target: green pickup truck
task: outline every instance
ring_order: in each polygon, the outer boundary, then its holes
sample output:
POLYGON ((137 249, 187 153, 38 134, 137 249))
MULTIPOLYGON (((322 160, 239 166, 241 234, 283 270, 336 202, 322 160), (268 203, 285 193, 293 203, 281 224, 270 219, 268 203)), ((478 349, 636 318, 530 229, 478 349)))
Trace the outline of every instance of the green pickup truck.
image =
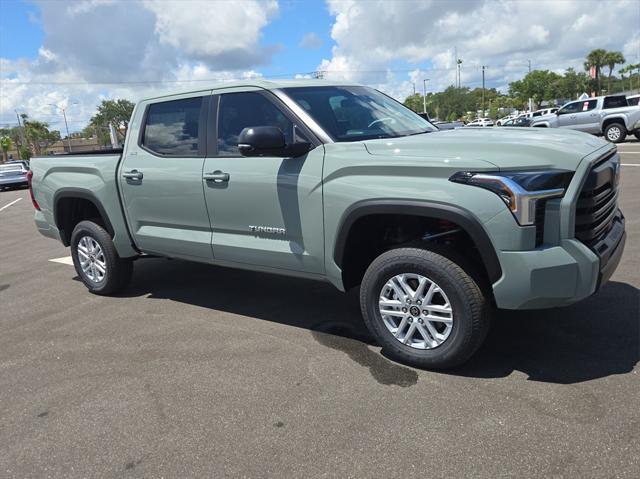
POLYGON ((136 104, 123 150, 111 154, 71 155, 33 158, 29 180, 39 232, 70 246, 75 269, 87 288, 95 294, 112 294, 124 287, 131 277, 133 261, 148 256, 160 256, 327 281, 343 292, 360 285, 360 302, 365 323, 379 344, 394 358, 420 367, 451 368, 468 360, 484 339, 493 309, 534 309, 567 305, 594 294, 611 275, 619 261, 625 245, 625 220, 618 206, 620 160, 614 145, 580 132, 533 128, 465 129, 441 131, 399 103, 372 88, 319 80, 315 81, 228 83, 190 92, 145 99, 136 104))

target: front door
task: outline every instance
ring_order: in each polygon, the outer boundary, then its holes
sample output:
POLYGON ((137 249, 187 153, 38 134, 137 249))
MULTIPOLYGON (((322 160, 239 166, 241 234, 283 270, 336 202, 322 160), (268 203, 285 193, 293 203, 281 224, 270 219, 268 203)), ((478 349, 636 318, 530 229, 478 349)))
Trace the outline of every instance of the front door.
POLYGON ((569 103, 561 108, 557 113, 558 119, 558 127, 561 127, 571 129, 576 129, 577 114, 581 102, 572 102, 574 103, 569 103))
POLYGON ((270 93, 262 91, 231 91, 212 98, 212 104, 218 108, 214 152, 205 159, 204 180, 206 204, 211 218, 213 255, 216 261, 246 264, 310 273, 322 273, 324 269, 324 245, 322 195, 322 169, 325 149, 319 144, 307 154, 298 158, 260 157, 242 157, 238 151, 238 136, 245 127, 276 126, 282 130, 288 143, 297 140, 312 140, 311 135, 289 110, 270 93))
POLYGON ((137 246, 144 252, 176 257, 212 260, 211 246, 211 229, 204 199, 202 174, 206 148, 206 122, 211 93, 182 95, 164 101, 154 101, 139 106, 133 125, 139 124, 141 132, 138 138, 130 138, 119 173, 119 178, 125 211, 130 229, 137 246))
POLYGON ((576 114, 576 129, 588 133, 599 133, 599 115, 596 113, 597 99, 589 99, 591 100, 586 100, 579 103, 579 110, 576 114))

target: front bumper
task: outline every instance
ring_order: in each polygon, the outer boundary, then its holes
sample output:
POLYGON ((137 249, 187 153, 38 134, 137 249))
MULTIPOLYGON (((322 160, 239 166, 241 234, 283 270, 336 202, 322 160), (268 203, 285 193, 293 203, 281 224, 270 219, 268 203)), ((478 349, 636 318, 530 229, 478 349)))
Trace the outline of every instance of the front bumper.
POLYGON ((504 276, 493 285, 495 301, 498 307, 506 309, 539 309, 570 305, 595 293, 611 276, 619 264, 624 248, 626 239, 624 215, 618 210, 615 222, 608 234, 591 249, 577 239, 562 240, 560 245, 528 251, 509 251, 500 253, 500 260, 504 276))

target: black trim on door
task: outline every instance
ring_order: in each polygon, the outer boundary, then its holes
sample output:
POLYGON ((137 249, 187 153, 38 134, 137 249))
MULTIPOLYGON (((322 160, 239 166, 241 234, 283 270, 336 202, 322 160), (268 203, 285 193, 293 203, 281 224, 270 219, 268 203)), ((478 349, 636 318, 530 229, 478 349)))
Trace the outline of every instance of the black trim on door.
POLYGON ((468 211, 454 206, 428 202, 386 199, 366 200, 356 203, 345 211, 339 224, 338 234, 335 239, 333 258, 337 265, 342 268, 344 250, 351 227, 361 217, 373 214, 384 214, 415 215, 438 219, 446 219, 458 225, 467 232, 477 247, 491 282, 493 283, 500 279, 502 272, 498 257, 492 244, 485 230, 476 217, 468 211))

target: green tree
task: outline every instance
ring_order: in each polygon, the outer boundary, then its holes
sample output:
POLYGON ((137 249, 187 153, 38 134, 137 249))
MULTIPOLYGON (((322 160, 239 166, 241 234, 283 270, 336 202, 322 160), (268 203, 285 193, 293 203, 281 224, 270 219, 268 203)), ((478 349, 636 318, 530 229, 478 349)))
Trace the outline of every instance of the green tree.
POLYGON ((12 143, 11 137, 7 136, 2 136, 0 139, 0 148, 2 149, 3 155, 3 162, 4 162, 8 161, 8 152, 11 147, 12 143))
POLYGON ((28 146, 29 150, 35 155, 40 155, 53 143, 60 140, 60 132, 56 130, 50 131, 48 123, 34 120, 30 120, 26 114, 22 114, 21 116, 23 124, 25 137, 27 144, 22 147, 28 146))
POLYGON ((567 68, 563 76, 558 80, 557 87, 557 93, 559 98, 568 99, 575 99, 582 93, 589 89, 589 78, 587 74, 582 72, 577 72, 572 68, 567 68))
POLYGON ((522 80, 512 82, 509 86, 509 94, 516 97, 525 102, 528 98, 532 98, 538 106, 545 99, 551 100, 558 97, 558 89, 559 83, 562 77, 554 72, 546 70, 534 70, 526 75, 522 80))
POLYGON ((423 96, 418 93, 411 95, 404 100, 404 105, 409 108, 415 112, 423 112, 423 96))
POLYGON ((597 89, 597 94, 600 94, 602 89, 601 86, 601 68, 607 64, 607 58, 608 52, 603 49, 593 49, 587 56, 584 65, 585 70, 588 71, 593 67, 595 70, 597 89))
POLYGON ((621 52, 617 51, 609 51, 605 56, 605 63, 609 70, 607 80, 607 93, 611 93, 611 79, 612 73, 616 65, 621 64, 625 64, 626 60, 621 52))
POLYGON ((91 119, 90 125, 106 128, 111 124, 115 127, 117 132, 124 137, 126 137, 130 120, 135 104, 128 100, 124 99, 118 99, 114 100, 103 100, 99 106, 96 113, 91 119))

